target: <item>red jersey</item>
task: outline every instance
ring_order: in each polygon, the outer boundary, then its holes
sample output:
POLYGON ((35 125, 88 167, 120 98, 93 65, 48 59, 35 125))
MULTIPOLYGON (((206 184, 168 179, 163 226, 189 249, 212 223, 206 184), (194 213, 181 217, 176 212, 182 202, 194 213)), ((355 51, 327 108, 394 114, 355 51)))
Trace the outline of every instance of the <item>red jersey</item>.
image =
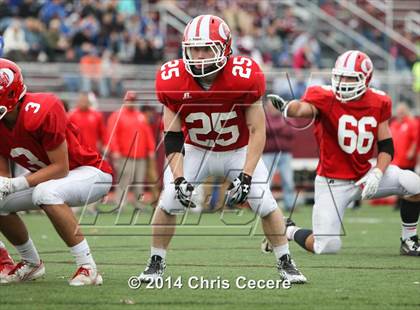
POLYGON ((229 58, 224 68, 219 71, 210 88, 206 90, 187 72, 182 60, 175 60, 164 64, 156 74, 156 90, 159 101, 179 115, 186 132, 186 143, 202 148, 217 151, 227 151, 240 148, 248 144, 249 133, 245 117, 245 112, 248 107, 259 99, 265 93, 265 81, 264 74, 256 63, 250 58, 237 56, 229 58))
POLYGON ((155 142, 155 138, 144 114, 137 110, 123 107, 120 111, 113 112, 109 118, 107 123, 108 127, 109 145, 112 152, 118 153, 125 157, 138 159, 141 158, 146 158, 154 155, 156 147, 155 142))
POLYGON ((392 163, 396 165, 401 168, 414 168, 416 165, 416 152, 412 159, 408 159, 408 151, 411 149, 412 145, 418 141, 418 121, 414 118, 405 117, 401 122, 396 120, 391 123, 390 127, 393 137, 394 144, 395 150, 394 158, 392 163))
POLYGON ((336 99, 331 87, 327 86, 313 86, 308 88, 301 100, 312 104, 318 109, 319 114, 315 122, 315 133, 319 148, 319 161, 317 169, 317 174, 326 177, 340 179, 357 180, 368 172, 371 167, 369 160, 373 157, 374 151, 374 147, 377 141, 377 137, 378 125, 382 122, 388 120, 391 116, 391 100, 384 92, 370 88, 365 93, 360 99, 342 103, 336 99))
POLYGON ((91 148, 98 151, 97 144, 100 140, 104 146, 106 140, 105 127, 102 113, 91 108, 84 110, 77 108, 69 113, 69 120, 76 125, 79 129, 80 133, 83 143, 91 148))
POLYGON ((46 151, 52 151, 65 141, 67 141, 69 164, 70 171, 80 166, 92 166, 111 174, 112 170, 109 164, 101 158, 97 152, 80 143, 80 138, 78 130, 68 119, 60 99, 53 94, 49 93, 27 93, 20 104, 18 117, 16 122, 14 128, 10 130, 0 120, 0 134, 2 137, 2 142, 0 145, 0 154, 5 158, 12 160, 27 169, 34 172, 51 164, 46 151))

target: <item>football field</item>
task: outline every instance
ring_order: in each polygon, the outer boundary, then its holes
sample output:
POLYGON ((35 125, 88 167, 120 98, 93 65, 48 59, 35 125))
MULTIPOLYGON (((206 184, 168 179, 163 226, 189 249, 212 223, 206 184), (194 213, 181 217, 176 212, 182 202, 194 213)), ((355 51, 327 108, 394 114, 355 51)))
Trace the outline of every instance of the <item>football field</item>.
MULTIPOLYGON (((310 280, 307 285, 295 285, 288 289, 283 288, 273 289, 243 288, 249 280, 261 280, 278 279, 273 256, 262 254, 259 249, 261 239, 259 226, 252 226, 252 221, 242 221, 245 217, 253 218, 247 210, 240 214, 228 215, 221 219, 220 213, 207 215, 198 222, 193 216, 181 223, 178 236, 174 238, 168 253, 166 274, 171 281, 164 282, 163 288, 150 289, 143 286, 138 289, 130 289, 127 283, 128 277, 141 273, 149 256, 150 228, 146 225, 124 225, 124 219, 119 219, 116 226, 116 213, 103 215, 93 224, 85 225, 84 229, 97 263, 104 277, 104 285, 100 287, 70 287, 66 281, 76 269, 71 256, 45 216, 41 214, 30 214, 23 217, 46 265, 46 277, 34 282, 0 287, 0 309, 156 309, 348 309, 420 309, 420 259, 399 256, 399 241, 400 231, 399 214, 388 207, 373 207, 365 206, 358 210, 348 210, 344 222, 343 251, 338 255, 316 256, 305 252, 295 244, 291 245, 292 254, 299 267, 310 280), (201 278, 213 281, 213 288, 199 287, 201 278)), ((310 225, 311 209, 306 207, 296 212, 292 218, 302 226, 310 225)), ((15 250, 8 244, 11 254, 17 259, 15 250)), ((137 224, 143 222, 139 217, 137 224)))

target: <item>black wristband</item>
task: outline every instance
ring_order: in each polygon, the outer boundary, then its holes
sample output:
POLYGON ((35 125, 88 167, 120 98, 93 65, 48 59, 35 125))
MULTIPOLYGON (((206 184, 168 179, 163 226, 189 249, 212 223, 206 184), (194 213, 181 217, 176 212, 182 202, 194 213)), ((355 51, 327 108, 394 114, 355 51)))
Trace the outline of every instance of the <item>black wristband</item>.
POLYGON ((240 179, 242 183, 249 184, 251 184, 252 178, 253 177, 243 172, 242 171, 239 175, 239 179, 240 179))
POLYGON ((388 138, 377 142, 378 148, 378 154, 382 152, 389 154, 393 160, 394 154, 394 147, 392 138, 388 138))
POLYGON ((166 156, 170 155, 172 153, 180 153, 185 154, 184 147, 184 136, 182 131, 177 132, 171 131, 167 131, 169 132, 165 132, 164 139, 165 148, 165 152, 166 156))
POLYGON ((175 179, 174 182, 175 185, 178 186, 184 181, 185 181, 185 178, 183 177, 179 177, 175 179))

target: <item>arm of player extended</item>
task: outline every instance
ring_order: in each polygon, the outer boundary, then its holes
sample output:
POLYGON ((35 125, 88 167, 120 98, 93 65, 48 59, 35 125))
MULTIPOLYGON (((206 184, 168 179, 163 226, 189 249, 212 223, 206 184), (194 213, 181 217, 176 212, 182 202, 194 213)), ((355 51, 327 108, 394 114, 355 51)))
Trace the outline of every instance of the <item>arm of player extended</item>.
POLYGON ((378 154, 376 168, 379 168, 382 172, 386 172, 385 171, 391 162, 393 157, 394 151, 392 139, 392 135, 389 126, 389 121, 387 120, 380 123, 378 127, 378 154))
POLYGON ((245 113, 246 121, 249 131, 249 138, 247 150, 246 159, 243 170, 244 173, 250 176, 252 176, 257 164, 260 159, 263 152, 266 140, 265 116, 264 111, 261 99, 248 107, 245 113))
POLYGON ((50 161, 49 165, 25 177, 30 187, 32 187, 49 180, 62 178, 68 175, 69 171, 69 162, 68 155, 67 142, 65 141, 53 150, 47 152, 48 157, 50 161))
POLYGON ((182 153, 184 141, 182 130, 181 120, 177 114, 165 106, 163 114, 165 137, 165 148, 168 161, 173 175, 173 179, 175 180, 180 177, 183 177, 183 153, 182 153))
POLYGON ((283 113, 285 117, 302 118, 311 118, 315 117, 318 113, 318 111, 316 107, 310 103, 304 101, 298 100, 291 100, 287 105, 283 113))

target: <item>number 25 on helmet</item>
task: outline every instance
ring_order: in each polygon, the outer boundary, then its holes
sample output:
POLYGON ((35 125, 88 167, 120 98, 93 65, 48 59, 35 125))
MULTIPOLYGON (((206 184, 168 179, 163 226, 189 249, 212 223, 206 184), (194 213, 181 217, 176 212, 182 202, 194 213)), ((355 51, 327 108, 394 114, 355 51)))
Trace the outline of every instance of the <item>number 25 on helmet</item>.
POLYGON ((232 54, 231 43, 231 33, 229 28, 225 22, 219 17, 211 15, 200 15, 191 20, 187 25, 184 31, 182 44, 183 60, 187 71, 194 77, 203 77, 214 73, 222 69, 225 65, 230 54, 232 54), (213 57, 198 59, 193 59, 191 48, 209 48, 213 53, 213 57))

